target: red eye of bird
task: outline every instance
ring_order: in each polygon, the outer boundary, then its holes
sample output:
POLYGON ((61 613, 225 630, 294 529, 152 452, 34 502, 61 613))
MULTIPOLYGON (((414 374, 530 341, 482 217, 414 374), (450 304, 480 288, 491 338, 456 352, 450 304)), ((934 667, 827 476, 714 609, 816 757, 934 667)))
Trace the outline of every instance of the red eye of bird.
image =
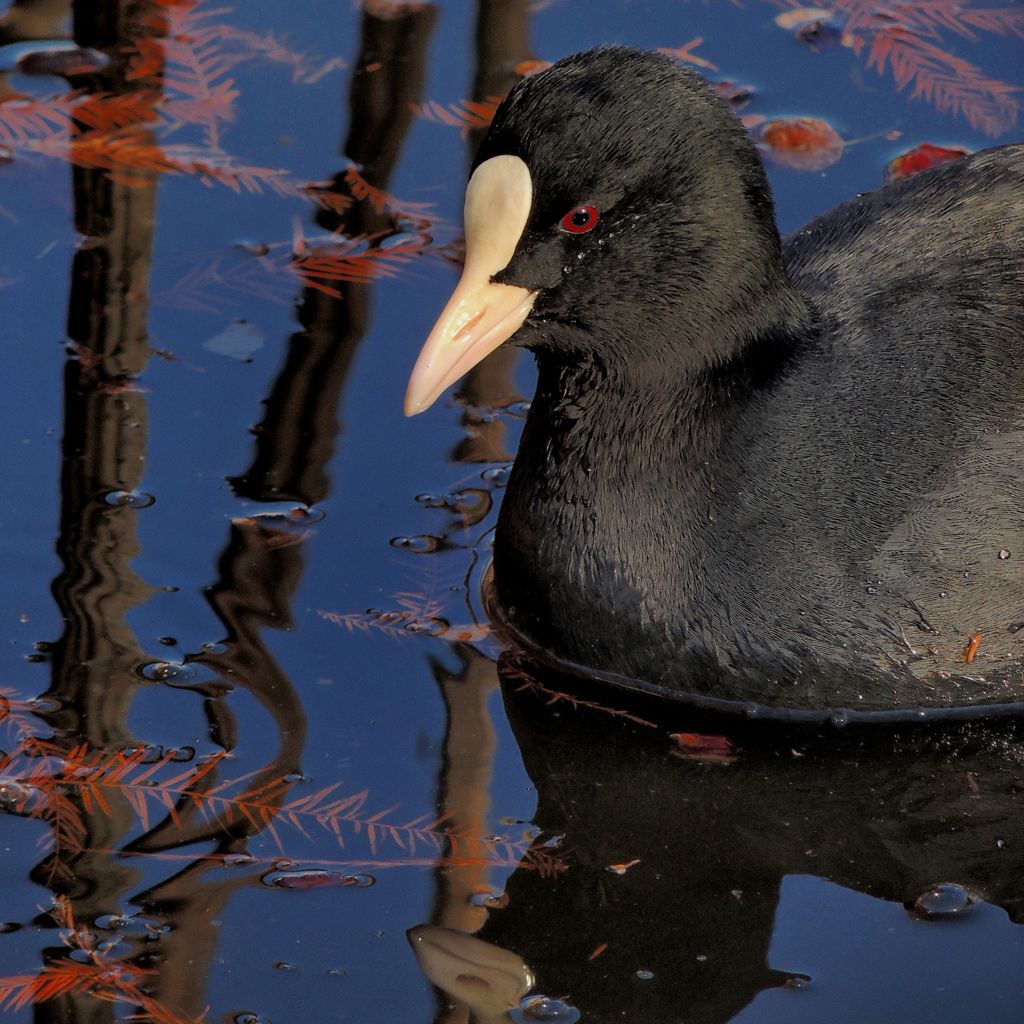
POLYGON ((591 230, 596 224, 599 218, 598 211, 590 206, 580 206, 567 213, 562 221, 562 226, 568 231, 575 233, 582 233, 591 230))

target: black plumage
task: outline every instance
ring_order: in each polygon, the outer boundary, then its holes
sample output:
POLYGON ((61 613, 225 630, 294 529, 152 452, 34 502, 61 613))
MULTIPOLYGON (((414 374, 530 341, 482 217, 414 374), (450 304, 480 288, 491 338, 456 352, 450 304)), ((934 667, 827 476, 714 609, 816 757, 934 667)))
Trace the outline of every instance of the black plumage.
POLYGON ((885 713, 1024 701, 1024 534, 1024 145, 987 150, 858 197, 779 241, 764 167, 742 125, 698 76, 660 56, 617 47, 580 53, 521 83, 500 107, 475 163, 510 154, 525 162, 534 186, 529 218, 510 261, 492 280, 537 292, 532 310, 512 340, 536 353, 539 381, 500 513, 494 551, 494 592, 507 626, 558 659, 669 694, 727 700, 796 712, 838 708, 885 713), (593 231, 567 232, 562 217, 583 204, 599 211, 593 231))

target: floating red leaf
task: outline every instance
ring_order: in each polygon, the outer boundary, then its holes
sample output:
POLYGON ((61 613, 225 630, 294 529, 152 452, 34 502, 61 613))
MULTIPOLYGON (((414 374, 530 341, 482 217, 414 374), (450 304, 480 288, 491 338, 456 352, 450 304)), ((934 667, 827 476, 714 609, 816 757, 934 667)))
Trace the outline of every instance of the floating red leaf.
POLYGON ((888 163, 883 173, 884 181, 888 183, 910 176, 969 154, 971 151, 963 147, 948 147, 938 146, 928 143, 923 143, 910 149, 896 157, 888 163))
POLYGON ((738 749, 734 742, 726 737, 692 733, 669 734, 674 746, 671 753, 679 757, 704 763, 731 764, 736 760, 738 749))
POLYGON ((811 118, 793 117, 772 120, 759 124, 752 130, 752 134, 762 154, 776 164, 796 170, 817 171, 834 164, 843 155, 844 141, 832 127, 822 120, 811 118))

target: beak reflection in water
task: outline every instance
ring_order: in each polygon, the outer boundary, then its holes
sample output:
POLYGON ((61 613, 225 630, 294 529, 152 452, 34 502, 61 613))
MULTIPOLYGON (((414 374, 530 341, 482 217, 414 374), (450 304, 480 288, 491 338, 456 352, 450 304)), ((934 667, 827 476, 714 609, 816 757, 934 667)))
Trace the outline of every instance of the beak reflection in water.
POLYGON ((577 1024, 581 1016, 579 1009, 560 1000, 539 994, 527 995, 536 982, 533 973, 523 960, 512 952, 456 929, 425 924, 408 929, 407 938, 414 951, 421 971, 435 985, 448 995, 469 1007, 474 1024, 526 1024, 542 1021, 552 1024, 577 1024))
POLYGON ((471 1008, 480 1024, 508 1024, 507 1012, 516 1009, 534 983, 533 975, 523 961, 511 952, 454 929, 422 924, 409 929, 407 935, 422 973, 435 985, 451 996, 464 1002, 471 1008))

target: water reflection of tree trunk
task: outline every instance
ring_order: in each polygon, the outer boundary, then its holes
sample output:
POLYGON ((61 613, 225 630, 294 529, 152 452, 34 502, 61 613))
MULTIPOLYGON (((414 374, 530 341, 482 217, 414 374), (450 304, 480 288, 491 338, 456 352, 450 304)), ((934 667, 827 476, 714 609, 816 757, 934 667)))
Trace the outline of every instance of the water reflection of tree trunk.
MULTIPOLYGON (((496 739, 487 705, 489 696, 499 687, 495 663, 467 645, 452 646, 461 663, 459 672, 451 672, 441 662, 432 660, 431 667, 445 704, 447 722, 438 787, 437 817, 446 816, 446 829, 450 834, 445 853, 454 861, 465 859, 478 863, 441 865, 435 873, 436 887, 432 923, 471 933, 481 928, 488 918, 488 908, 471 903, 474 894, 489 892, 489 866, 485 864, 491 849, 481 840, 488 834, 489 793, 496 739)), ((440 998, 441 1007, 435 1024, 467 1024, 470 1009, 455 997, 446 995, 440 998)))
MULTIPOLYGON (((156 209, 157 174, 143 170, 136 172, 143 185, 122 185, 93 169, 74 167, 75 228, 86 240, 74 257, 67 332, 77 352, 65 367, 64 430, 62 444, 61 516, 57 549, 64 568, 51 587, 66 624, 64 635, 53 648, 53 678, 49 693, 62 705, 53 717, 56 725, 95 747, 123 747, 132 740, 123 721, 140 682, 135 670, 145 656, 124 618, 127 611, 148 599, 158 589, 143 582, 128 565, 139 552, 134 508, 109 504, 107 495, 135 491, 142 478, 147 445, 146 397, 133 389, 132 381, 145 367, 150 354, 146 327, 148 284, 156 209)), ((102 85, 109 92, 128 91, 115 70, 102 85)))
MULTIPOLYGON (((288 676, 269 650, 260 634, 265 629, 287 630, 294 627, 289 603, 299 583, 303 569, 299 544, 283 545, 279 541, 297 539, 261 529, 254 520, 241 520, 232 525, 232 539, 220 562, 220 580, 206 592, 208 601, 227 631, 222 651, 205 651, 188 657, 186 661, 207 666, 219 677, 210 681, 177 685, 205 696, 207 716, 220 744, 229 751, 237 744, 237 725, 226 697, 233 689, 247 690, 273 718, 279 738, 279 749, 248 782, 242 796, 265 793, 266 788, 284 777, 299 772, 308 726, 301 699, 288 676)), ((236 849, 235 843, 261 830, 242 813, 230 810, 216 817, 203 815, 186 802, 165 820, 125 848, 130 852, 154 853, 203 841, 220 841, 222 853, 236 849)), ((284 790, 276 798, 260 802, 269 812, 281 804, 284 790)), ((216 785, 216 772, 206 777, 208 786, 216 785)))
MULTIPOLYGON (((138 551, 134 508, 107 504, 111 492, 134 492, 141 482, 146 448, 146 401, 132 383, 149 358, 146 329, 148 282, 156 196, 156 176, 143 185, 115 184, 100 172, 74 169, 76 229, 88 240, 74 260, 68 327, 75 354, 67 365, 60 535, 57 547, 64 567, 52 590, 67 624, 63 637, 52 646, 51 721, 68 747, 80 742, 113 751, 135 743, 125 724, 132 700, 145 681, 135 671, 148 659, 125 621, 126 612, 155 592, 129 569, 138 551)), ((206 698, 212 733, 226 748, 235 744, 237 728, 224 696, 231 686, 248 689, 276 720, 281 743, 268 765, 247 782, 244 796, 273 790, 263 806, 270 815, 286 796, 278 782, 299 768, 306 721, 297 693, 261 639, 261 630, 290 625, 289 603, 302 570, 299 548, 255 519, 237 522, 209 599, 226 630, 225 650, 193 655, 220 678, 194 685, 206 698)), ((337 406, 353 352, 366 330, 370 292, 366 285, 348 285, 341 301, 309 291, 288 364, 274 388, 261 431, 256 464, 238 488, 253 496, 318 501, 327 493, 326 467, 337 431, 337 406)), ((410 122, 409 103, 421 99, 424 55, 436 12, 426 5, 365 11, 363 49, 352 93, 353 118, 345 153, 358 162, 369 185, 385 188, 410 122)), ((198 1015, 206 1001, 205 984, 217 942, 215 919, 236 888, 256 883, 256 874, 207 883, 203 878, 216 860, 202 858, 136 900, 172 927, 158 945, 138 943, 159 967, 152 994, 173 1009, 198 1015)), ((117 849, 138 819, 113 787, 104 806, 82 811, 88 851, 39 866, 34 876, 71 895, 74 918, 85 925, 104 913, 118 914, 139 873, 102 852, 117 849), (69 872, 54 882, 46 871, 57 865, 69 872)), ((127 847, 125 852, 153 854, 213 839, 221 852, 240 852, 261 823, 236 810, 205 821, 199 801, 184 799, 170 816, 127 847)), ((120 56, 128 43, 127 20, 144 5, 100 0, 76 8, 77 41, 120 56)), ((60 996, 36 1007, 40 1020, 113 1020, 114 1006, 83 992, 60 996)), ((398 224, 360 203, 345 225, 351 233, 379 234, 398 230, 398 224)), ((118 94, 127 88, 117 56, 96 88, 118 94)), ((159 80, 144 80, 131 86, 158 89, 159 80)), ((207 788, 221 781, 211 772, 201 784, 207 788)))
MULTIPOLYGON (((288 787, 280 781, 299 772, 306 736, 306 716, 298 693, 261 638, 262 629, 289 629, 293 625, 289 605, 302 574, 299 545, 281 546, 281 539, 250 520, 233 524, 231 542, 220 562, 220 580, 208 591, 208 600, 227 632, 222 653, 202 653, 188 659, 214 669, 220 679, 188 687, 206 696, 208 714, 222 744, 229 750, 234 744, 234 717, 224 696, 232 688, 248 690, 274 719, 279 737, 278 751, 248 782, 233 804, 217 815, 205 815, 197 804, 183 800, 172 814, 127 847, 125 852, 155 854, 205 841, 216 841, 218 855, 245 853, 247 838, 262 831, 262 825, 241 810, 241 804, 256 805, 270 818, 288 796, 288 787)), ((168 927, 160 946, 160 969, 152 990, 157 999, 192 1020, 200 1016, 208 1003, 207 980, 220 932, 218 922, 229 899, 237 889, 252 886, 266 868, 223 880, 203 881, 208 871, 223 871, 221 859, 201 859, 133 899, 148 915, 168 927)), ((203 781, 204 792, 226 781, 213 772, 203 781)))
MULTIPOLYGON (((460 421, 468 436, 458 443, 453 453, 456 462, 509 462, 512 456, 505 447, 505 426, 499 417, 482 414, 477 410, 502 408, 522 400, 514 381, 514 371, 520 350, 511 346, 502 346, 479 363, 466 375, 457 393, 457 400, 467 406, 460 421)), ((472 100, 481 102, 494 97, 503 97, 522 78, 514 69, 521 63, 532 58, 529 30, 529 0, 480 0, 476 30, 476 72, 474 78, 472 100)), ((477 129, 469 134, 469 157, 471 162, 485 133, 477 129)))
MULTIPOLYGON (((52 647, 52 678, 48 694, 58 706, 48 717, 63 745, 119 749, 133 742, 125 720, 142 681, 135 671, 146 657, 124 618, 128 610, 146 601, 158 589, 143 582, 129 567, 139 550, 135 509, 108 504, 107 495, 135 491, 142 478, 147 445, 147 409, 144 395, 133 390, 132 380, 145 368, 150 353, 146 328, 148 285, 155 219, 157 174, 139 170, 138 185, 119 184, 100 172, 76 167, 73 171, 75 229, 85 240, 74 257, 67 324, 74 352, 65 367, 60 529, 56 547, 64 568, 51 587, 66 626, 63 635, 52 647)), ((75 919, 84 922, 118 910, 123 893, 138 881, 141 871, 115 862, 103 851, 117 847, 137 819, 124 796, 112 791, 105 809, 80 807, 86 852, 57 851, 35 868, 33 878, 72 897, 75 919)), ((113 1021, 114 1006, 77 992, 48 1001, 35 1008, 38 1021, 113 1021)), ((70 12, 70 3, 16 3, 5 20, 4 29, 50 33, 70 12)), ((130 91, 117 61, 93 83, 96 90, 117 93, 130 91)), ((114 50, 116 37, 92 38, 89 43, 114 50)), ((157 87, 152 81, 131 84, 131 89, 157 87)))
MULTIPOLYGON (((447 721, 438 798, 438 814, 447 816, 446 827, 451 836, 448 853, 454 858, 486 862, 491 849, 481 839, 488 835, 489 791, 496 740, 487 705, 489 696, 499 687, 495 663, 468 646, 459 646, 454 649, 461 663, 458 673, 447 670, 441 662, 432 662, 432 670, 445 702, 447 721)), ((438 886, 432 923, 469 932, 476 932, 488 918, 488 908, 471 903, 473 894, 489 892, 489 867, 485 862, 464 865, 442 866, 437 871, 438 886)))
MULTIPOLYGON (((147 443, 146 399, 132 382, 145 368, 151 352, 147 343, 148 286, 156 207, 156 175, 138 169, 135 186, 112 182, 103 172, 74 168, 75 226, 86 240, 73 261, 68 326, 74 354, 66 366, 60 533, 56 546, 64 567, 51 589, 66 623, 64 636, 52 646, 53 676, 48 696, 58 705, 49 718, 67 748, 83 743, 113 752, 135 743, 125 723, 135 695, 145 683, 136 671, 147 659, 124 615, 157 591, 134 575, 128 564, 139 552, 134 508, 108 503, 107 495, 135 491, 142 479, 147 443)), ((260 627, 286 628, 290 621, 288 603, 302 570, 297 548, 275 547, 274 538, 244 523, 235 528, 233 543, 222 564, 222 582, 211 591, 211 601, 228 630, 227 652, 205 660, 234 685, 248 688, 276 719, 281 747, 265 768, 247 783, 250 794, 298 769, 306 724, 295 690, 259 638, 260 627)), ((142 872, 117 862, 106 851, 118 848, 138 821, 134 810, 116 787, 108 787, 100 806, 80 807, 86 852, 59 851, 34 870, 34 879, 72 897, 74 920, 86 925, 103 914, 121 914, 125 893, 137 884, 142 872)), ((191 1006, 206 997, 194 978, 203 977, 216 939, 210 929, 210 906, 221 906, 239 884, 252 884, 252 878, 199 886, 187 895, 186 871, 146 895, 175 907, 173 939, 162 944, 157 991, 171 1005, 191 1006)), ((206 821, 186 799, 171 821, 163 822, 131 846, 136 852, 155 852, 213 837, 226 850, 258 829, 241 812, 206 821)), ((89 27, 88 43, 118 54, 125 49, 130 4, 89 4, 95 18, 78 17, 89 27)), ((35 1011, 41 1020, 114 1020, 114 1005, 82 992, 44 1002, 35 1011)), ((220 696, 230 687, 213 681, 207 707, 219 722, 219 737, 230 746, 231 716, 220 696)), ((116 95, 131 91, 116 60, 96 88, 116 95)), ((159 77, 130 83, 130 88, 158 89, 159 77)), ((201 862, 191 873, 204 873, 210 862, 201 862)))
MULTIPOLYGON (((282 741, 274 759, 248 782, 243 800, 298 770, 306 733, 306 720, 298 694, 260 637, 264 628, 291 628, 290 600, 302 572, 299 537, 278 532, 255 517, 233 523, 231 544, 220 561, 220 580, 208 591, 208 600, 227 630, 223 653, 204 652, 189 657, 216 672, 220 680, 190 687, 204 693, 211 725, 223 745, 230 748, 235 730, 233 713, 224 698, 224 683, 249 690, 274 718, 282 741)), ((341 284, 341 300, 308 288, 298 315, 304 329, 293 336, 286 364, 273 386, 265 418, 257 430, 257 455, 248 473, 232 482, 237 492, 258 500, 296 500, 311 504, 325 498, 330 488, 326 470, 338 429, 338 406, 352 357, 368 326, 370 285, 341 284)), ((375 187, 385 189, 410 122, 409 102, 420 99, 426 46, 437 14, 432 7, 404 8, 389 6, 381 17, 368 8, 363 17, 363 43, 352 88, 352 121, 344 153, 361 165, 363 178, 375 187), (378 71, 365 70, 377 62, 378 71)), ((206 1004, 206 981, 219 934, 215 922, 233 891, 256 883, 256 874, 216 882, 201 882, 212 862, 199 861, 136 899, 150 915, 169 925, 155 996, 193 1019, 206 1004)), ((186 805, 131 845, 129 851, 154 853, 203 840, 219 839, 218 853, 243 852, 246 838, 260 830, 245 815, 226 813, 208 821, 186 805)), ((345 221, 348 234, 373 234, 393 229, 395 225, 360 203, 345 221)), ((261 804, 270 813, 286 798, 286 788, 261 804)))
MULTIPOLYGON (((310 505, 323 499, 330 489, 326 472, 340 428, 339 405, 354 355, 369 326, 371 287, 361 283, 338 282, 339 299, 312 288, 306 289, 298 316, 304 330, 293 335, 286 362, 266 402, 265 417, 255 429, 257 440, 255 461, 245 473, 231 481, 237 494, 259 501, 299 501, 310 505)), ((426 51, 438 15, 434 6, 366 3, 362 16, 360 53, 355 63, 350 95, 351 121, 343 152, 359 168, 362 178, 374 188, 386 191, 412 121, 411 105, 422 101, 426 51)), ((375 211, 369 203, 360 201, 341 214, 320 213, 317 223, 331 231, 343 228, 347 237, 365 235, 382 237, 400 229, 391 214, 375 211)), ((351 190, 344 177, 348 167, 333 178, 332 190, 344 196, 351 190)))
POLYGON ((160 938, 161 963, 153 995, 163 1004, 174 1008, 183 1020, 200 1020, 208 1004, 208 979, 222 933, 222 917, 231 898, 238 890, 259 885, 258 874, 237 875, 227 880, 203 881, 208 872, 221 873, 225 870, 221 861, 203 859, 188 865, 184 870, 135 898, 134 902, 141 906, 147 917, 170 925, 170 930, 160 938))
POLYGON ((28 40, 68 38, 67 23, 70 16, 71 0, 13 0, 0 19, 0 46, 28 40))

